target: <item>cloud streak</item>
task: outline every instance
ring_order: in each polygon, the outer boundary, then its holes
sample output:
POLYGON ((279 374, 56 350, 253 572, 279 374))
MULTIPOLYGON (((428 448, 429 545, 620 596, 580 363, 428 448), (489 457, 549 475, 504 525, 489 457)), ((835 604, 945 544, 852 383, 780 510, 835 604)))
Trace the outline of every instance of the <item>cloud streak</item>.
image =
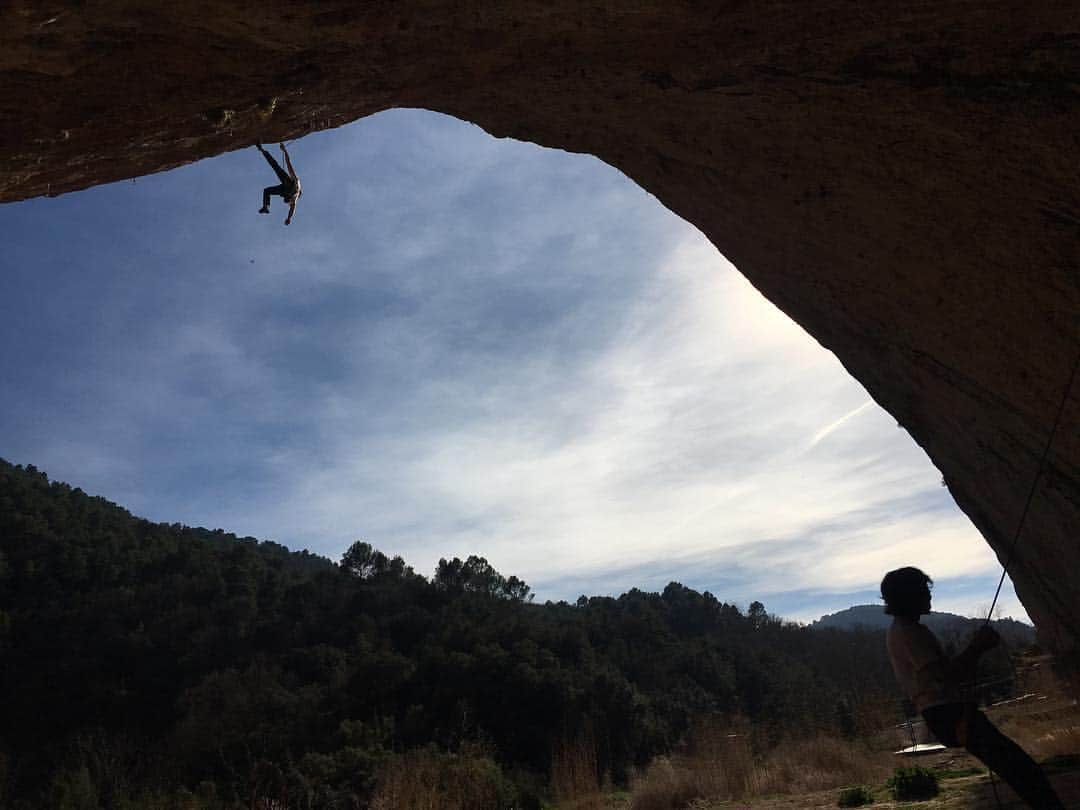
POLYGON ((871 406, 873 402, 869 400, 868 401, 850 411, 831 423, 827 425, 815 433, 811 439, 809 447, 812 449, 815 446, 831 433, 839 428, 847 421, 857 416, 871 406))

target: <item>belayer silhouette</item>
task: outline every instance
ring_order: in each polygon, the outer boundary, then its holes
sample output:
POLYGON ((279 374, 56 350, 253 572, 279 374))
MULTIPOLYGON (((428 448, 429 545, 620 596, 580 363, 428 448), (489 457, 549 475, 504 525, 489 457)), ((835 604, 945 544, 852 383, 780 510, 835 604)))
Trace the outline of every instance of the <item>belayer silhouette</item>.
POLYGON ((899 684, 939 741, 949 747, 963 747, 1001 777, 1030 806, 1039 810, 1065 810, 1063 805, 1040 768, 1025 751, 993 725, 971 700, 965 700, 961 694, 960 685, 973 677, 978 658, 1001 642, 997 632, 987 624, 982 626, 964 651, 952 658, 946 656, 937 638, 920 620, 921 615, 930 613, 932 579, 918 568, 904 567, 887 573, 881 583, 881 596, 885 603, 885 612, 894 617, 886 637, 888 654, 899 684))
POLYGON ((271 195, 280 196, 291 207, 283 225, 290 225, 299 197, 303 194, 300 181, 292 164, 284 143, 279 144, 282 153, 287 167, 288 171, 283 170, 276 160, 265 150, 260 142, 256 142, 256 147, 272 168, 281 182, 277 186, 266 187, 263 191, 263 201, 259 213, 268 214, 271 195))

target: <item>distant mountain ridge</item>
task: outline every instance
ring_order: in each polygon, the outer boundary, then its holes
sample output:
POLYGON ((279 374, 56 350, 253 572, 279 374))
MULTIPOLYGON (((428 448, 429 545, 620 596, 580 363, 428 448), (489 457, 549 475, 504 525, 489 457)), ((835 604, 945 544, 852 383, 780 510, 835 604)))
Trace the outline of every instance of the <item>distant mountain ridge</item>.
MULTIPOLYGON (((882 605, 855 605, 822 617, 809 625, 815 629, 832 629, 851 630, 861 627, 868 630, 886 630, 893 618, 884 613, 882 605)), ((962 641, 985 620, 966 617, 951 613, 936 611, 922 617, 922 622, 944 641, 962 641)), ((1027 646, 1035 643, 1035 629, 1031 625, 1009 618, 991 621, 992 626, 1010 646, 1027 646)))

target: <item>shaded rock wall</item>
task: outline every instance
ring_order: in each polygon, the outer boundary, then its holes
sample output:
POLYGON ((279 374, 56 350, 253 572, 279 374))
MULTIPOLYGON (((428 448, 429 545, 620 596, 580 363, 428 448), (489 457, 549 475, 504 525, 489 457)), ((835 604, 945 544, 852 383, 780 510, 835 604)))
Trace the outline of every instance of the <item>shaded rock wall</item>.
POLYGON ((894 10, 858 2, 696 2, 672 0, 501 2, 170 2, 25 0, 0 10, 0 202, 54 194, 169 168, 262 140, 292 138, 394 106, 426 107, 476 122, 492 133, 597 155, 627 174, 704 233, 764 293, 834 353, 931 456, 956 500, 999 554, 1005 557, 1061 402, 1065 410, 1010 569, 1019 593, 1047 643, 1062 651, 1080 640, 1080 382, 1064 394, 1080 345, 1080 11, 1068 4, 937 0, 894 10))

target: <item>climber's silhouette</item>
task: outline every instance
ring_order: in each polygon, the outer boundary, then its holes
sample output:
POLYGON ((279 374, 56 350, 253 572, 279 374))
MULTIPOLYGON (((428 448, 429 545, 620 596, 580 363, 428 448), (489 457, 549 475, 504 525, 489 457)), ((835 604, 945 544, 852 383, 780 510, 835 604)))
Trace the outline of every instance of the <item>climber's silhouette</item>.
POLYGON ((283 224, 289 225, 293 216, 298 198, 302 195, 301 184, 292 164, 284 144, 279 144, 288 170, 288 174, 263 147, 261 143, 257 142, 256 146, 270 165, 281 182, 279 185, 268 187, 263 190, 263 201, 259 213, 265 214, 269 213, 270 196, 274 195, 281 196, 290 206, 289 213, 283 224))
POLYGON ((965 650, 952 658, 946 655, 934 634, 920 622, 920 616, 931 612, 931 578, 917 568, 905 567, 887 573, 880 585, 886 613, 894 617, 886 637, 887 649, 897 680, 938 740, 948 747, 963 747, 992 769, 1032 807, 1038 810, 1065 810, 1063 805, 1038 765, 1014 742, 995 727, 962 690, 963 683, 973 681, 977 658, 1000 642, 999 636, 988 624, 981 627, 965 650))

